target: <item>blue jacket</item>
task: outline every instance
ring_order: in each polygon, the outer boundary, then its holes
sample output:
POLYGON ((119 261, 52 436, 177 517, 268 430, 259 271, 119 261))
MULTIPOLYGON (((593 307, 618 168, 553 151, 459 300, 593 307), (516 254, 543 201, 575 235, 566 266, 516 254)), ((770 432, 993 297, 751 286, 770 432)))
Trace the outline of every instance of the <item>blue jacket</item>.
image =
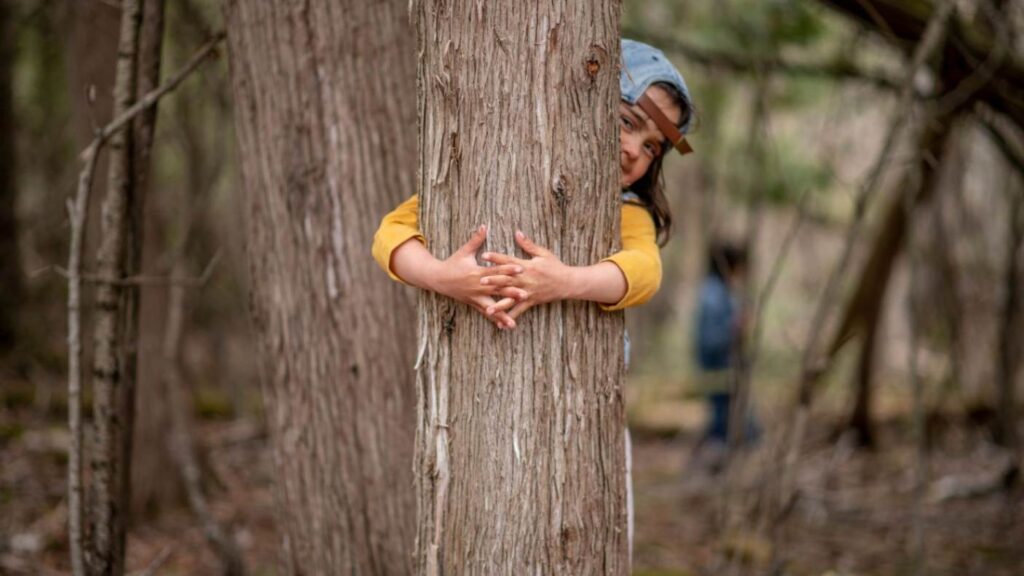
POLYGON ((696 329, 696 354, 699 367, 704 370, 721 370, 729 368, 732 363, 734 328, 738 306, 724 281, 716 275, 708 275, 702 283, 699 294, 696 329))

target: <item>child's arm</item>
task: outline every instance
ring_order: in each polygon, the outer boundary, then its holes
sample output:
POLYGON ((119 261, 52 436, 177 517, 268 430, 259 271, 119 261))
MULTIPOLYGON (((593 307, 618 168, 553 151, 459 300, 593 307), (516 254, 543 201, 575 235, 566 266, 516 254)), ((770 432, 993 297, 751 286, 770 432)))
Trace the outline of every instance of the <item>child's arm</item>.
POLYGON ((475 254, 486 238, 486 228, 481 226, 465 245, 444 261, 436 259, 425 246, 425 239, 419 231, 417 222, 418 198, 414 196, 384 217, 373 240, 373 254, 378 263, 395 280, 439 293, 470 305, 485 315, 499 327, 514 328, 515 322, 506 312, 519 299, 526 298, 526 292, 522 288, 489 286, 480 282, 482 278, 492 275, 513 276, 522 271, 518 265, 483 267, 477 265, 475 254))
POLYGON ((537 245, 518 232, 516 238, 517 243, 532 258, 520 259, 501 254, 487 253, 482 256, 484 260, 503 265, 516 264, 523 266, 524 272, 516 276, 493 276, 480 281, 490 285, 523 287, 530 295, 508 312, 514 318, 534 305, 565 299, 597 301, 605 311, 617 310, 638 305, 648 301, 659 289, 661 278, 661 263, 653 221, 645 208, 630 204, 624 204, 621 213, 622 250, 595 265, 579 267, 566 266, 551 252, 537 245))

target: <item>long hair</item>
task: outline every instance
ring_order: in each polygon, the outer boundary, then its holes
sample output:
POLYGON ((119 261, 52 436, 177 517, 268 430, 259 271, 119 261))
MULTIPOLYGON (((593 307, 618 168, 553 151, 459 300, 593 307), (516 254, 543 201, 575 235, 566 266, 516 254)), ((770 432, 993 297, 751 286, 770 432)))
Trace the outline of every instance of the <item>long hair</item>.
MULTIPOLYGON (((645 174, 631 185, 630 189, 640 197, 651 213, 656 229, 658 246, 663 247, 670 240, 673 219, 670 206, 664 191, 663 162, 664 156, 672 148, 667 148, 663 153, 653 160, 651 165, 645 174)), ((680 108, 682 112, 679 126, 685 125, 694 112, 692 103, 677 89, 672 85, 657 81, 653 86, 658 86, 666 91, 672 99, 680 108)))

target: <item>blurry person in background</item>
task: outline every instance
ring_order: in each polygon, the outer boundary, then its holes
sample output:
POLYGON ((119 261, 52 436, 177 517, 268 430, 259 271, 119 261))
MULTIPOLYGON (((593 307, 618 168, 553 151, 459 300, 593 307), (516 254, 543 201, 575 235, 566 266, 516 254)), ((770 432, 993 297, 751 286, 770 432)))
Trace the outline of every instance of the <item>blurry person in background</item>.
MULTIPOLYGON (((713 473, 720 470, 727 454, 738 362, 746 322, 741 295, 747 269, 747 252, 741 245, 717 239, 710 244, 707 257, 707 272, 699 290, 694 337, 699 391, 707 397, 708 425, 695 450, 694 463, 708 467, 713 473)), ((742 437, 752 441, 757 435, 757 425, 748 412, 745 432, 742 437)))

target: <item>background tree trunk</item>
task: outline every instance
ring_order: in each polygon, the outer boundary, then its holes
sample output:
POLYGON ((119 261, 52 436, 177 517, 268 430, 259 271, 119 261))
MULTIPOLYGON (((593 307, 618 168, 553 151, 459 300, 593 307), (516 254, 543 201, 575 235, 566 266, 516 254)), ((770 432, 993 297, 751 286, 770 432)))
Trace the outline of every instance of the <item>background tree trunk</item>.
MULTIPOLYGON (((93 415, 96 434, 95 448, 90 455, 90 470, 93 474, 87 508, 90 537, 87 558, 89 574, 123 574, 128 500, 130 492, 130 462, 132 411, 134 404, 134 383, 137 287, 125 285, 122 281, 135 273, 130 248, 136 225, 133 221, 141 198, 136 197, 132 130, 121 130, 110 138, 110 158, 107 189, 103 204, 101 237, 97 252, 97 275, 102 279, 96 283, 96 307, 93 342, 95 347, 92 367, 93 415)), ((142 11, 139 0, 124 0, 121 5, 121 26, 119 38, 113 112, 115 117, 125 112, 135 102, 137 82, 137 59, 142 11)))
MULTIPOLYGON (((499 332, 475 311, 430 293, 421 298, 419 392, 416 473, 419 515, 416 558, 421 574, 626 574, 628 570, 625 499, 622 314, 602 313, 596 305, 578 302, 554 304, 529 311, 513 332, 499 332)), ((481 223, 491 225, 486 249, 513 254, 516 227, 572 265, 590 264, 609 254, 618 237, 619 195, 615 112, 618 101, 619 4, 615 2, 574 3, 563 7, 506 0, 481 4, 419 0, 412 5, 419 43, 421 224, 434 256, 445 258, 460 246, 481 223)))
POLYGON ((0 285, 3 289, 0 299, 0 352, 5 352, 15 344, 17 329, 17 314, 23 295, 17 221, 15 210, 16 189, 17 183, 15 175, 15 139, 13 113, 14 26, 12 20, 13 12, 10 0, 0 0, 0 230, 4 230, 0 238, 0 285))
MULTIPOLYGON (((139 311, 137 389, 135 406, 136 422, 133 428, 133 443, 146 448, 134 452, 132 463, 132 516, 136 517, 145 512, 156 512, 172 504, 184 501, 184 488, 177 475, 166 473, 175 465, 166 436, 170 421, 169 404, 161 400, 165 395, 161 384, 165 370, 162 351, 168 305, 168 285, 152 284, 139 288, 139 311)), ((161 48, 163 44, 165 0, 144 0, 138 67, 139 81, 136 92, 138 98, 159 86, 161 65, 161 48)), ((161 265, 159 259, 167 250, 164 240, 165 229, 158 203, 151 200, 137 207, 133 222, 144 223, 143 230, 133 230, 133 258, 142 274, 150 276, 168 276, 168 265, 161 265)), ((152 184, 149 156, 156 127, 157 110, 155 106, 139 115, 133 127, 136 144, 134 164, 136 185, 140 198, 150 196, 152 184)))
POLYGON ((264 399, 277 467, 278 528, 283 538, 283 572, 287 574, 409 574, 414 509, 410 469, 413 441, 413 318, 411 297, 378 270, 370 255, 372 237, 382 215, 414 191, 414 55, 404 2, 248 0, 228 3, 227 14, 237 138, 248 217, 247 226, 252 316, 264 359, 264 399))

